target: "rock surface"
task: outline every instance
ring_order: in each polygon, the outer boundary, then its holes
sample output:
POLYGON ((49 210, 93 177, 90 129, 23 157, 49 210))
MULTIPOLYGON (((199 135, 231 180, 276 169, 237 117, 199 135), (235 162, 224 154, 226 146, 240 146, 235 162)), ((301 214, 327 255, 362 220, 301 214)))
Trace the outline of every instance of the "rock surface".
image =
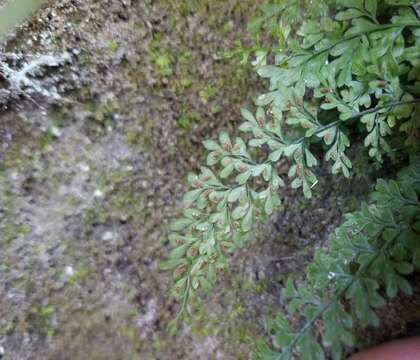
POLYGON ((253 338, 262 332, 263 316, 282 303, 280 289, 287 274, 301 272, 316 247, 322 246, 327 234, 339 222, 342 211, 357 206, 358 191, 338 195, 341 182, 324 176, 316 198, 310 201, 290 190, 283 192, 285 210, 272 217, 271 222, 257 226, 255 240, 232 258, 232 271, 224 275, 211 298, 194 302, 195 316, 191 325, 185 325, 174 339, 166 331, 167 322, 175 316, 178 306, 166 293, 171 281, 170 274, 160 271, 158 265, 169 249, 165 236, 168 222, 178 213, 188 171, 196 169, 203 156, 201 141, 214 135, 222 128, 232 131, 238 123, 240 106, 250 105, 261 84, 250 69, 234 60, 226 61, 222 56, 237 39, 246 39, 245 24, 259 2, 249 0, 211 1, 51 0, 5 43, 0 60, 4 70, 0 79, 0 203, 0 349, 4 359, 249 359, 253 338), (18 87, 6 73, 15 74, 38 59, 50 60, 32 69, 18 87))

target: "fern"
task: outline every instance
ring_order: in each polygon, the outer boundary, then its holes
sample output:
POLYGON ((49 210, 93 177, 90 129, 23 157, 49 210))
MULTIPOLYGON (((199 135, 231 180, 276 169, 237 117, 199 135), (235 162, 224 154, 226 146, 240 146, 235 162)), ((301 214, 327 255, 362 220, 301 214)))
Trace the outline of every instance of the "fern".
MULTIPOLYGON (((183 316, 188 314, 188 301, 191 294, 201 290, 210 292, 217 278, 217 273, 227 268, 227 255, 246 243, 254 222, 266 219, 281 205, 278 189, 286 184, 277 171, 277 163, 283 158, 292 162, 288 173, 291 188, 302 188, 305 197, 310 197, 318 181, 315 169, 319 162, 317 155, 324 148, 326 161, 331 161, 333 173, 351 177, 352 162, 347 153, 353 139, 350 134, 356 133, 363 137, 370 156, 377 161, 394 150, 388 140, 396 129, 411 134, 405 138, 408 145, 416 145, 415 136, 419 122, 419 81, 418 54, 420 50, 420 22, 414 9, 409 2, 352 0, 321 7, 322 13, 282 34, 285 47, 274 48, 274 65, 257 65, 259 76, 269 79, 269 91, 259 96, 255 115, 246 109, 241 110, 244 122, 239 128, 246 136, 233 139, 225 132, 220 133, 218 140, 205 140, 204 147, 208 150, 207 165, 202 167, 199 173, 188 175, 189 190, 183 197, 184 208, 182 216, 171 224, 169 239, 173 247, 167 259, 161 266, 165 269, 174 269, 175 284, 171 293, 182 301, 181 310, 173 325, 183 316)), ((370 222, 383 214, 366 207, 365 214, 370 222)), ((306 335, 299 338, 296 343, 315 344, 306 335)), ((329 305, 321 314, 330 314, 335 305, 329 305)), ((282 24, 281 11, 275 14, 278 23, 282 24)), ((344 286, 340 291, 348 293, 344 286)))
POLYGON ((293 354, 298 355, 300 359, 317 360, 325 358, 321 344, 330 348, 333 359, 342 359, 344 346, 354 346, 354 337, 352 331, 354 318, 363 326, 370 325, 379 326, 379 318, 374 310, 387 304, 380 290, 384 288, 387 297, 394 298, 399 290, 408 295, 412 294, 412 289, 406 278, 416 268, 420 267, 420 203, 418 199, 420 192, 420 161, 416 160, 407 170, 403 171, 398 181, 378 180, 371 204, 362 204, 361 210, 347 215, 344 223, 337 229, 332 237, 328 251, 318 250, 306 272, 306 284, 296 288, 293 282, 290 278, 282 294, 289 300, 287 308, 290 314, 295 314, 304 324, 298 331, 294 330, 284 313, 279 313, 269 325, 273 345, 276 350, 261 341, 257 348, 257 359, 291 359, 293 354))

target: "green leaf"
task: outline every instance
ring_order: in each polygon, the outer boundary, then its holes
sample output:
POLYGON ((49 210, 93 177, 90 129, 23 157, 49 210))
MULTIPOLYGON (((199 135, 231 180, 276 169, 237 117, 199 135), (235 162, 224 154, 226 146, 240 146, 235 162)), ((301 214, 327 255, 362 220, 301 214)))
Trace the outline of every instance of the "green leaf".
POLYGON ((199 282, 201 287, 206 293, 210 293, 211 292, 213 287, 210 281, 203 276, 200 276, 199 278, 199 282))
POLYGON ((293 188, 298 188, 302 186, 302 180, 300 178, 296 178, 292 181, 291 186, 293 188))
POLYGON ((413 264, 417 267, 415 268, 420 268, 420 246, 418 246, 414 253, 413 258, 413 264))
POLYGON ((414 270, 414 268, 410 263, 406 262, 401 262, 397 263, 394 263, 394 268, 401 274, 407 275, 413 272, 414 270))
POLYGON ((387 296, 390 298, 394 298, 396 295, 398 290, 397 283, 397 279, 395 274, 393 273, 388 273, 385 278, 386 290, 387 296))
POLYGON ((347 9, 347 10, 339 12, 336 16, 336 20, 340 21, 351 20, 351 19, 359 17, 364 16, 363 12, 357 9, 347 9))
POLYGON ((280 148, 270 153, 269 158, 269 160, 273 162, 277 162, 281 156, 283 152, 283 148, 280 148))
POLYGON ((266 168, 268 166, 265 164, 261 164, 259 165, 253 166, 251 170, 252 174, 252 176, 257 177, 255 176, 260 176, 266 168))
POLYGON ((306 161, 306 162, 309 167, 316 166, 318 162, 317 161, 317 160, 313 155, 308 149, 305 149, 306 161))
POLYGON ((211 151, 207 156, 207 160, 206 162, 208 166, 212 166, 216 164, 219 160, 220 156, 218 152, 214 151, 211 151))
POLYGON ((285 156, 289 157, 302 145, 298 144, 290 144, 284 148, 284 152, 285 156))
POLYGON ((291 326, 282 313, 279 312, 270 326, 275 335, 276 342, 278 345, 283 347, 289 345, 293 340, 295 335, 292 330, 291 326))
POLYGON ((248 180, 252 173, 251 170, 248 170, 244 172, 237 175, 235 179, 236 182, 241 185, 245 184, 248 180))
POLYGON ((296 296, 297 292, 295 288, 293 280, 289 277, 287 280, 286 287, 284 288, 282 293, 286 298, 290 299, 296 296))
POLYGON ((305 197, 309 199, 312 197, 312 193, 311 188, 308 182, 306 181, 305 180, 302 184, 302 186, 303 192, 305 197))
POLYGON ((239 127, 239 130, 243 132, 249 132, 253 130, 251 129, 253 129, 255 125, 251 124, 253 123, 247 122, 242 123, 239 127))
POLYGON ((219 144, 212 140, 206 140, 202 142, 204 143, 203 144, 206 149, 210 151, 216 151, 221 149, 219 144))
POLYGON ((354 39, 346 41, 341 42, 336 45, 330 50, 330 54, 333 56, 339 56, 347 52, 349 52, 355 50, 359 44, 357 39, 353 40, 354 39))
POLYGON ((243 218, 246 215, 249 208, 249 206, 237 206, 232 212, 232 217, 235 221, 236 220, 243 218))
POLYGON ((270 192, 268 192, 268 196, 266 197, 264 206, 264 210, 267 215, 271 215, 274 211, 274 204, 273 197, 272 197, 270 192))
POLYGON ((376 17, 377 5, 377 0, 365 0, 365 6, 367 11, 374 17, 376 17))
POLYGON ((198 197, 199 197, 203 190, 204 189, 198 188, 200 189, 196 189, 186 192, 183 197, 183 203, 186 204, 190 204, 196 201, 198 197))
POLYGON ((169 270, 171 270, 175 268, 179 265, 184 262, 184 260, 179 258, 172 258, 160 262, 159 265, 159 269, 164 271, 169 270))
POLYGON ((242 230, 245 232, 247 232, 251 230, 253 222, 253 208, 250 206, 248 210, 248 211, 243 219, 242 224, 242 230))
POLYGON ((236 202, 244 191, 245 191, 245 187, 243 186, 239 186, 231 190, 230 191, 228 197, 228 202, 236 202))
POLYGON ((219 139, 220 143, 225 150, 232 148, 232 144, 229 136, 226 132, 222 131, 219 135, 219 139))
POLYGON ((201 215, 201 212, 199 210, 192 208, 187 208, 183 210, 183 215, 187 218, 193 220, 197 218, 201 215))
POLYGON ((233 162, 231 162, 225 167, 224 168, 219 174, 220 178, 226 178, 231 174, 235 167, 235 163, 233 162))
POLYGON ((362 34, 367 33, 377 28, 377 26, 372 22, 371 21, 364 18, 358 18, 352 20, 352 25, 353 25, 350 29, 346 31, 345 36, 345 37, 349 37, 362 34))
POLYGON ((323 139, 326 144, 326 145, 330 145, 334 142, 335 136, 335 135, 337 131, 336 127, 333 127, 326 129, 316 135, 319 137, 323 139))
POLYGON ((185 218, 181 218, 172 222, 170 226, 171 231, 181 231, 191 224, 193 220, 185 218))
POLYGON ((252 113, 248 110, 244 108, 242 108, 240 109, 242 117, 252 124, 255 125, 257 125, 257 122, 255 118, 252 113))
POLYGON ((201 232, 207 231, 209 228, 209 223, 208 221, 204 221, 200 223, 195 226, 196 229, 201 232))
POLYGON ((182 245, 175 248, 171 250, 168 256, 170 258, 178 258, 182 257, 190 246, 190 244, 182 244, 182 245))
POLYGON ((279 188, 284 186, 284 182, 278 175, 275 171, 272 171, 272 174, 271 185, 275 190, 279 188))
POLYGON ((268 65, 269 66, 264 66, 260 67, 257 71, 258 75, 259 75, 264 78, 272 78, 279 79, 283 76, 284 72, 282 69, 276 66, 268 65))

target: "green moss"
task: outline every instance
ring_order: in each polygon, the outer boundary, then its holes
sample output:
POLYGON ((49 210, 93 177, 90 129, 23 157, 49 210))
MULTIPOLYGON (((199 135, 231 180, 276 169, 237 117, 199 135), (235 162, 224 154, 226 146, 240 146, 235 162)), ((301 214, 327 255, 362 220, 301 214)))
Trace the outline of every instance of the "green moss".
POLYGON ((197 80, 192 72, 194 68, 193 56, 189 48, 185 44, 180 50, 175 66, 175 77, 174 82, 176 91, 181 97, 183 92, 190 88, 197 80))
POLYGON ((41 150, 45 150, 51 143, 53 139, 51 132, 47 132, 43 134, 44 135, 40 137, 39 144, 39 149, 41 150))
POLYGON ((344 199, 343 210, 342 208, 343 213, 346 213, 354 211, 358 208, 360 207, 360 198, 359 198, 356 196, 349 196, 344 199))
POLYGON ((108 45, 107 49, 110 54, 112 54, 116 52, 119 48, 120 45, 119 44, 116 40, 111 40, 108 44, 108 45))
POLYGON ((123 165, 120 169, 110 172, 104 173, 97 178, 97 186, 103 192, 103 196, 106 201, 98 201, 86 210, 83 217, 86 226, 90 226, 105 223, 111 219, 115 218, 128 220, 133 218, 139 221, 143 221, 146 216, 148 216, 148 212, 142 200, 141 193, 138 192, 131 181, 128 180, 132 178, 132 172, 123 165))
POLYGON ((137 332, 135 328, 127 326, 124 326, 122 329, 122 333, 133 341, 137 342, 138 343, 136 347, 138 348, 140 347, 140 343, 139 338, 137 334, 137 332))
POLYGON ((128 189, 121 189, 117 191, 112 193, 109 199, 111 203, 116 209, 124 212, 137 213, 143 211, 144 207, 141 203, 136 195, 128 189))
POLYGON ((217 104, 213 104, 211 107, 211 112, 212 114, 216 114, 220 113, 222 109, 220 105, 217 104))
POLYGON ((160 77, 168 77, 172 75, 174 71, 173 69, 174 57, 171 52, 167 43, 164 41, 165 35, 161 33, 156 33, 153 35, 153 39, 150 43, 148 49, 148 55, 155 66, 157 73, 160 77))
POLYGON ((302 212, 311 207, 311 206, 310 202, 303 200, 301 200, 303 201, 299 203, 298 210, 300 212, 302 212))
POLYGON ((122 109, 118 101, 114 100, 110 100, 102 104, 98 104, 94 101, 87 101, 85 105, 90 114, 89 118, 94 121, 102 125, 107 125, 111 122, 112 118, 112 114, 121 110, 122 109))
POLYGON ((168 54, 162 53, 164 54, 157 54, 155 58, 155 61, 161 76, 170 76, 173 74, 172 61, 171 56, 168 54))
POLYGON ((133 131, 127 131, 126 133, 126 137, 127 143, 132 144, 136 144, 139 137, 139 132, 133 131))
POLYGON ((26 224, 24 224, 20 225, 17 229, 17 232, 21 234, 27 234, 31 232, 32 230, 30 226, 26 224))
POLYGON ((241 292, 246 293, 252 292, 253 293, 261 294, 265 292, 269 286, 273 283, 273 279, 269 280, 270 279, 264 279, 255 281, 245 279, 240 282, 241 292))
POLYGON ((139 312, 137 308, 130 308, 127 312, 127 316, 132 317, 138 316, 139 314, 139 312))
POLYGON ((107 212, 104 210, 103 206, 99 203, 94 203, 94 204, 85 210, 83 217, 84 224, 88 226, 106 223, 108 216, 107 212))
POLYGON ((179 79, 180 84, 182 87, 184 89, 188 88, 193 84, 194 80, 193 76, 189 74, 184 75, 186 76, 181 77, 180 81, 179 79))
POLYGON ((0 218, 0 251, 2 246, 7 246, 20 234, 25 234, 30 233, 31 229, 28 225, 20 223, 19 219, 17 215, 16 210, 14 194, 12 190, 12 184, 9 179, 5 178, 0 171, 0 201, 2 209, 2 215, 0 218))
POLYGON ((210 99, 214 97, 217 91, 217 88, 214 86, 210 84, 206 86, 206 87, 199 91, 199 95, 201 100, 205 103, 207 103, 210 99))
POLYGON ((145 116, 146 117, 141 117, 136 120, 135 124, 131 127, 126 129, 125 134, 126 140, 128 144, 134 147, 139 147, 143 150, 148 150, 152 149, 154 143, 153 138, 153 131, 156 125, 150 118, 145 116))
MULTIPOLYGON (((83 101, 85 107, 88 112, 87 118, 89 121, 85 122, 85 128, 88 135, 98 136, 102 136, 107 128, 113 125, 115 113, 119 113, 123 114, 128 111, 127 107, 121 105, 119 101, 115 100, 110 100, 103 103, 99 103, 89 98, 83 101)), ((87 96, 89 96, 89 90, 84 89, 83 93, 87 96)))
POLYGON ((124 359, 138 359, 137 352, 140 348, 140 340, 138 335, 135 330, 134 325, 124 324, 124 313, 118 313, 111 319, 105 314, 100 311, 82 311, 76 312, 61 325, 59 333, 55 337, 55 350, 46 358, 51 360, 59 358, 71 359, 110 360, 120 360, 122 355, 124 359))
POLYGON ((89 277, 91 273, 91 270, 87 268, 86 268, 75 272, 68 280, 68 284, 70 285, 81 284, 85 283, 86 281, 89 277))
POLYGON ((54 306, 41 306, 37 307, 33 307, 27 316, 26 321, 28 324, 30 332, 34 332, 44 337, 50 337, 54 335, 54 330, 50 324, 52 315, 54 314, 56 310, 54 306))
POLYGON ((187 106, 188 105, 184 105, 181 110, 181 113, 177 121, 179 126, 183 129, 187 130, 191 129, 192 125, 201 121, 201 117, 200 113, 196 110, 187 106))
POLYGON ((222 302, 223 310, 221 313, 209 312, 208 307, 207 300, 194 296, 191 302, 194 315, 192 322, 192 329, 195 334, 205 337, 210 336, 215 336, 223 338, 224 348, 224 352, 233 354, 238 359, 248 359, 252 342, 256 331, 256 324, 249 320, 249 309, 247 309, 246 298, 250 292, 263 291, 269 284, 269 280, 263 280, 257 282, 243 279, 242 277, 237 276, 228 279, 228 284, 224 288, 224 294, 222 302))

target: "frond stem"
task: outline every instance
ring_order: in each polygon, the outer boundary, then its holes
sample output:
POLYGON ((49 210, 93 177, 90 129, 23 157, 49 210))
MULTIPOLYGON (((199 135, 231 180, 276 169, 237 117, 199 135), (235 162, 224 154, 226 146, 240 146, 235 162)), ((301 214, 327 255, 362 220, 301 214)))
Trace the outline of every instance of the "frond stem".
MULTIPOLYGON (((401 105, 416 103, 420 103, 420 98, 414 98, 416 99, 395 101, 384 104, 371 109, 366 110, 353 114, 348 118, 345 121, 358 118, 368 114, 374 113, 380 110, 401 105)), ((316 135, 326 130, 335 126, 344 121, 345 120, 337 120, 322 126, 317 129, 312 135, 316 135)), ((294 144, 298 144, 303 142, 307 137, 303 136, 292 143, 294 144)))

